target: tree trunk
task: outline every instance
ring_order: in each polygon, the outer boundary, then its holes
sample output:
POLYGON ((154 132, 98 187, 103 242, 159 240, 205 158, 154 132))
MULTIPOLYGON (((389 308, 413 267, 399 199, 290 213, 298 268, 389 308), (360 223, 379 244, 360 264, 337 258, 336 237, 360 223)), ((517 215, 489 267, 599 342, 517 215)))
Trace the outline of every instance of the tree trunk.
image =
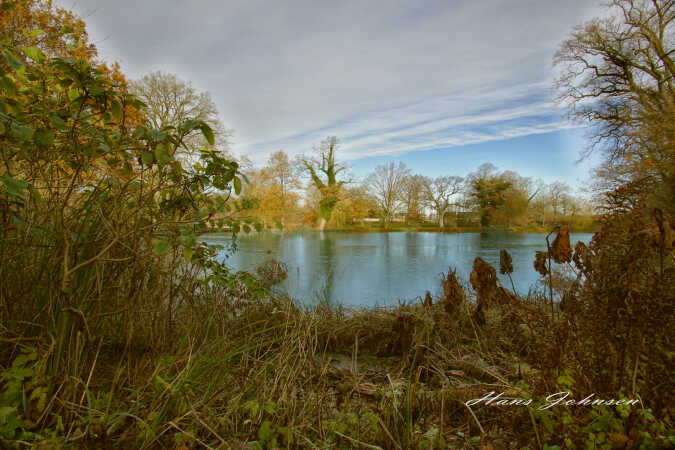
POLYGON ((441 229, 444 227, 444 212, 439 212, 438 224, 441 229))
POLYGON ((320 217, 319 222, 319 231, 324 231, 325 227, 327 223, 327 221, 322 217, 320 217))

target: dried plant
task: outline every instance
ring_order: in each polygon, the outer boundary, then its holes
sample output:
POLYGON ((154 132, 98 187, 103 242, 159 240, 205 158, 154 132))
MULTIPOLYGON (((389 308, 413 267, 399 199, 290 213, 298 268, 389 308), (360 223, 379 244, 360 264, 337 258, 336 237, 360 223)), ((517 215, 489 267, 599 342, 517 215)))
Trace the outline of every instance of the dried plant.
POLYGON ((548 256, 548 252, 536 251, 535 256, 534 267, 537 272, 543 276, 546 276, 548 273, 548 267, 547 262, 548 256))
POLYGON ((282 282, 287 278, 288 268, 285 263, 273 259, 269 260, 257 267, 256 272, 266 286, 271 286, 282 282))
POLYGON ((473 288, 477 293, 477 302, 479 306, 489 306, 497 290, 497 277, 495 269, 481 258, 478 257, 474 259, 473 269, 470 276, 470 282, 473 288))
POLYGON ((509 274, 513 273, 514 268, 513 267, 511 255, 503 248, 500 252, 500 274, 509 274))
POLYGON ((570 243, 569 228, 567 225, 562 225, 558 228, 556 237, 551 246, 551 256, 554 261, 559 264, 571 261, 572 251, 570 243))
POLYGON ((443 297, 442 301, 445 310, 449 315, 456 311, 457 307, 465 300, 465 294, 463 289, 457 279, 455 270, 449 270, 443 282, 443 297))

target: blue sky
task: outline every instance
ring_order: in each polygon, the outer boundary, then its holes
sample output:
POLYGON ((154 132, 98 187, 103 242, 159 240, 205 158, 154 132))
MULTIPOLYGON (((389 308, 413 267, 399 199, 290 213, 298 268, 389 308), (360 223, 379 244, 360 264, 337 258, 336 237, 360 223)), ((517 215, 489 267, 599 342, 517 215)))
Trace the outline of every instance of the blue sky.
POLYGON ((363 175, 380 163, 402 160, 415 171, 430 175, 464 175, 485 162, 546 181, 561 180, 576 185, 588 176, 589 162, 574 165, 586 143, 581 131, 565 120, 564 110, 553 101, 554 52, 573 27, 602 12, 597 2, 589 0, 424 0, 340 1, 336 2, 249 0, 182 2, 174 0, 117 1, 91 0, 60 0, 59 5, 76 11, 86 20, 91 37, 105 61, 119 61, 124 72, 133 80, 155 69, 173 73, 212 94, 224 123, 235 130, 231 151, 262 165, 270 153, 282 148, 292 156, 308 152, 328 135, 337 135, 343 143, 339 155, 357 175, 363 175))
POLYGON ((395 157, 387 156, 367 157, 351 163, 352 172, 357 176, 364 176, 377 165, 394 161, 403 161, 415 173, 420 173, 430 176, 437 176, 451 174, 462 176, 474 171, 481 163, 490 162, 502 170, 513 170, 524 176, 536 179, 540 178, 547 181, 560 180, 577 187, 583 187, 587 180, 590 169, 598 162, 594 159, 579 162, 579 152, 586 145, 582 130, 571 129, 542 134, 531 134, 509 139, 419 152, 406 153, 395 157))

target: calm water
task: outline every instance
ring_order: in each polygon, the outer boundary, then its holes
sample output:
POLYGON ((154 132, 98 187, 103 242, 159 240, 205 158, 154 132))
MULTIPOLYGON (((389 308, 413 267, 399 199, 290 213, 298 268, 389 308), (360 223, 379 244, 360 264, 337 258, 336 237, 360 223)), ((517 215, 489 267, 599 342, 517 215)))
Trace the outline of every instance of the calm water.
MULTIPOLYGON (((535 250, 546 250, 545 234, 520 234, 504 230, 475 233, 447 234, 415 232, 357 234, 338 232, 266 232, 251 236, 237 238, 237 251, 233 253, 223 250, 221 256, 233 268, 253 271, 260 264, 273 258, 288 264, 288 278, 277 287, 302 303, 313 303, 319 296, 349 306, 368 306, 396 304, 398 300, 412 300, 429 290, 434 294, 440 291, 439 274, 451 267, 456 268, 461 282, 467 283, 474 259, 478 255, 498 269, 500 249, 507 249, 512 256, 514 269, 512 276, 518 292, 525 293, 540 279, 533 267, 535 250)), ((232 241, 228 235, 211 234, 204 238, 207 242, 226 244, 232 241)), ((592 233, 571 234, 572 245, 580 240, 589 243, 592 233)), ((499 275, 503 285, 510 289, 509 278, 499 275)))

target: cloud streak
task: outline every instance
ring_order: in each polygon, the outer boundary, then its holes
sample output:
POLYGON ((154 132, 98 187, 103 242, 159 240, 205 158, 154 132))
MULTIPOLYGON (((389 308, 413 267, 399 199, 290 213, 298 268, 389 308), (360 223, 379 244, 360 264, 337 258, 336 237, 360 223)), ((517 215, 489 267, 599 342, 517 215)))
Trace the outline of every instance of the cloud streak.
POLYGON ((120 61, 123 70, 135 79, 152 70, 171 71, 212 93, 226 126, 235 128, 234 151, 260 163, 273 151, 283 148, 290 154, 304 153, 328 135, 337 135, 343 142, 342 158, 353 159, 467 145, 570 128, 551 101, 552 56, 557 46, 576 24, 598 13, 597 6, 586 0, 552 1, 540 0, 456 0, 314 2, 307 0, 270 1, 248 0, 181 2, 170 0, 129 1, 79 0, 75 4, 62 0, 60 5, 77 10, 85 19, 104 59, 120 61))

